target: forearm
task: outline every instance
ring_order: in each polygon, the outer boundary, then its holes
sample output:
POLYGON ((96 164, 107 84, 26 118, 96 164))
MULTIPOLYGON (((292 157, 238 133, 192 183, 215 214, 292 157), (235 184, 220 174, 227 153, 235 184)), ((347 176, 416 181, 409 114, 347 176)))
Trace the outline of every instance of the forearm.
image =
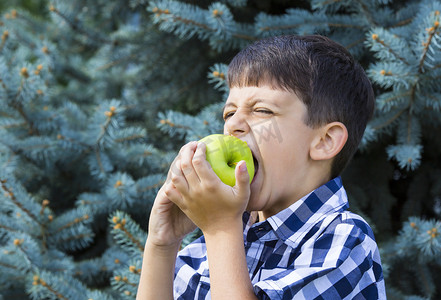
POLYGON ((164 299, 164 300, 173 299, 173 289, 174 271, 177 252, 178 252, 179 244, 169 247, 159 247, 153 244, 147 239, 143 256, 142 268, 139 285, 138 284, 137 300, 164 299))
POLYGON ((213 300, 226 299, 257 299, 253 291, 252 283, 249 276, 244 247, 243 238, 243 226, 240 219, 236 224, 231 224, 223 230, 212 233, 204 233, 206 242, 209 268, 210 277, 211 295, 213 300))

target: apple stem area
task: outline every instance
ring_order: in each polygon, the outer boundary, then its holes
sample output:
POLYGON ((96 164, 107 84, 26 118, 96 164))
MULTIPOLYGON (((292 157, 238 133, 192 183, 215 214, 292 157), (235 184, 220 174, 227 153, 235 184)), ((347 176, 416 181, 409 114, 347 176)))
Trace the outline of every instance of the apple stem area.
POLYGON ((239 163, 237 162, 230 162, 229 161, 228 166, 232 167, 237 165, 239 163))

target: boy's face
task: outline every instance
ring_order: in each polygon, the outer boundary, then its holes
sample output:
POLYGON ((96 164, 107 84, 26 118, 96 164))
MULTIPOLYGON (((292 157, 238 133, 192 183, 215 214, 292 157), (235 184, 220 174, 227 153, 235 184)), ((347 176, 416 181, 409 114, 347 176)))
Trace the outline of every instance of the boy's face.
POLYGON ((237 137, 247 142, 250 147, 257 162, 257 172, 251 184, 251 195, 247 210, 252 211, 262 211, 265 218, 273 215, 286 208, 299 199, 319 186, 316 181, 321 179, 315 178, 316 170, 311 164, 310 149, 318 130, 307 126, 304 122, 307 111, 306 107, 293 92, 273 89, 269 86, 251 87, 233 87, 226 102, 223 115, 225 121, 224 128, 224 134, 229 134, 237 137))

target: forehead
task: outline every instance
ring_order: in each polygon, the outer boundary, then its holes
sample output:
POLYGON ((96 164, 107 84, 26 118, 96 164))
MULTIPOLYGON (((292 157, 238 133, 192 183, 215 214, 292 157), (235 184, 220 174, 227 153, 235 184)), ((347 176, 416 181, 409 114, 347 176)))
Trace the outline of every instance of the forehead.
POLYGON ((234 72, 229 69, 227 79, 229 88, 231 89, 237 87, 259 87, 270 88, 275 90, 294 91, 294 89, 287 84, 283 78, 278 78, 278 76, 270 73, 268 70, 264 71, 259 68, 253 68, 253 66, 247 66, 242 69, 238 70, 234 72))

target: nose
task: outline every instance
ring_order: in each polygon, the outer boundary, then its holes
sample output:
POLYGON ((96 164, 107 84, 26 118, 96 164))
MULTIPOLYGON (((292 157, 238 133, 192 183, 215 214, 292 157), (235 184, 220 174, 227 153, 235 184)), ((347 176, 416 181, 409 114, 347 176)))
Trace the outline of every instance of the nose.
POLYGON ((239 137, 249 132, 250 128, 248 123, 246 119, 246 114, 242 111, 239 108, 235 113, 226 120, 224 126, 224 134, 227 134, 239 137))

